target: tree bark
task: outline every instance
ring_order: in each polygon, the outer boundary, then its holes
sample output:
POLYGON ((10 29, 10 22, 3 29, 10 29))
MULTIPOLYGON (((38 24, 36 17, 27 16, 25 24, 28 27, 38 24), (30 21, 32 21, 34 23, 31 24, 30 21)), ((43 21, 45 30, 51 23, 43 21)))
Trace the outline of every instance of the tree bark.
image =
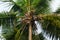
POLYGON ((30 23, 29 26, 29 40, 32 40, 32 27, 30 23))

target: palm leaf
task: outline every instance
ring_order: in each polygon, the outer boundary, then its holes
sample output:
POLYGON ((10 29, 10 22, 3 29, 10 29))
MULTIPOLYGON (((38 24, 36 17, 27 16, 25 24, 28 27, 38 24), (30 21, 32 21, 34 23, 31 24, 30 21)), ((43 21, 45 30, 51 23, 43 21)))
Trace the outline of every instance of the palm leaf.
POLYGON ((32 0, 31 3, 31 5, 34 9, 41 1, 42 0, 37 0, 36 2, 36 0, 32 0))
POLYGON ((52 35, 52 39, 53 39, 55 35, 56 39, 60 38, 59 34, 60 36, 60 31, 59 33, 60 29, 60 17, 59 19, 60 16, 54 15, 48 15, 43 17, 44 22, 41 24, 43 24, 43 28, 46 32, 47 30, 47 34, 50 34, 50 38, 52 35))
POLYGON ((36 14, 41 14, 39 13, 44 14, 51 12, 50 11, 49 4, 47 0, 41 0, 41 2, 39 2, 35 8, 36 10, 36 14), (48 3, 48 4, 47 5, 47 3, 48 3), (39 9, 39 10, 38 11, 38 9, 39 9))
MULTIPOLYGON (((47 3, 49 2, 47 0, 46 1, 45 0, 37 0, 37 1, 36 0, 33 0, 32 1, 30 0, 30 1, 27 0, 13 0, 13 1, 11 1, 12 3, 16 4, 16 6, 19 6, 20 9, 22 9, 22 12, 23 12, 22 14, 28 11, 28 8, 29 6, 31 7, 30 9, 32 10, 35 10, 35 15, 37 13, 39 14, 39 13, 48 13, 49 11, 48 10, 49 10, 48 4, 47 3), (32 4, 29 4, 29 2, 32 4), (40 9, 38 10, 38 9, 40 9), (43 4, 42 3, 43 3, 43 4), (44 12, 43 12, 44 11, 44 12)), ((11 6, 11 5, 10 6, 11 6)), ((15 6, 14 6, 15 7, 15 6)))

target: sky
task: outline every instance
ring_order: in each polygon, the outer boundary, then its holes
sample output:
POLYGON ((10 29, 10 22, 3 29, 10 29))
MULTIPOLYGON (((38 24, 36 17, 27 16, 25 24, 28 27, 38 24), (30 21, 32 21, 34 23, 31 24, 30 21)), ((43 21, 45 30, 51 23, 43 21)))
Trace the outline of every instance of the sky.
POLYGON ((11 2, 0 2, 0 12, 5 11, 5 12, 9 12, 13 6, 11 2), (12 6, 9 6, 10 5, 12 6))
POLYGON ((55 12, 60 6, 60 0, 52 0, 50 3, 50 7, 52 12, 55 12))
MULTIPOLYGON (((7 2, 0 2, 0 12, 5 11, 9 12, 13 6, 11 3, 7 2), (9 6, 10 5, 12 6, 9 6)), ((49 5, 50 5, 50 8, 52 12, 55 12, 60 6, 60 0, 52 0, 49 5)))

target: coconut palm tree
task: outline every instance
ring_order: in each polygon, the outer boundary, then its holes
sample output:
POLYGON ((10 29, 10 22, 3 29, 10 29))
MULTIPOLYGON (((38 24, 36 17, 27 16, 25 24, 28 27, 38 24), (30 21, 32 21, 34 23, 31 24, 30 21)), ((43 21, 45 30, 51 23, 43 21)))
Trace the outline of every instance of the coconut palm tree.
MULTIPOLYGON (((37 40, 38 39, 38 40, 43 40, 45 38, 42 36, 42 34, 36 35, 35 37, 34 32, 37 28, 36 27, 35 21, 39 21, 40 20, 41 21, 41 20, 45 20, 45 21, 42 21, 46 23, 44 25, 46 25, 46 26, 44 26, 44 29, 46 29, 46 31, 50 32, 52 34, 53 33, 54 34, 54 32, 57 32, 57 31, 55 31, 53 32, 49 29, 48 28, 50 28, 49 26, 52 25, 51 27, 54 26, 50 23, 51 19, 48 20, 47 15, 45 19, 45 16, 42 15, 41 17, 39 14, 46 14, 49 13, 49 8, 48 8, 48 4, 47 3, 49 2, 47 0, 38 0, 36 1, 36 0, 9 0, 9 2, 11 2, 12 3, 12 5, 15 5, 13 6, 12 10, 16 11, 17 10, 17 12, 12 12, 11 11, 7 13, 3 13, 3 14, 1 14, 1 24, 4 24, 3 26, 5 26, 6 27, 8 25, 8 28, 7 29, 9 28, 9 26, 13 25, 14 26, 14 28, 10 28, 12 30, 13 29, 13 31, 8 31, 8 33, 6 34, 6 32, 3 34, 5 38, 6 37, 7 40, 37 40), (8 33, 12 35, 8 35, 8 33), (9 20, 12 20, 12 21, 9 21, 9 20), (46 24, 48 24, 48 26, 46 24), (5 36, 4 34, 6 34, 5 36), (4 20, 6 20, 4 21, 4 20), (5 23, 7 23, 5 24, 5 23), (9 23, 9 25, 8 24, 9 23), (10 24, 10 23, 12 23, 10 24), (11 33, 11 32, 13 32, 11 33), (7 37, 6 36, 7 35, 7 37), (10 36, 8 37, 8 36, 10 36), (18 9, 18 10, 17 9, 18 9), (47 21, 46 21, 47 20, 47 21), (46 22, 47 22, 47 23, 46 22), (47 26, 47 27, 46 27, 47 26), (40 35, 40 36, 39 36, 40 35), (41 38, 40 38, 41 37, 41 38)), ((8 2, 8 1, 5 0, 3 0, 4 2, 8 2)), ((56 27, 54 29, 51 30, 55 30, 56 29, 56 27)), ((52 20, 54 20, 53 17, 52 20)), ((11 6, 11 5, 8 5, 11 6)), ((55 34, 55 35, 57 35, 55 34)), ((52 39, 52 40, 54 40, 52 39)), ((50 17, 50 16, 49 16, 50 17)), ((55 18, 55 17, 54 17, 55 18)), ((53 22, 54 22, 54 21, 53 22)), ((57 25, 56 26, 57 26, 57 25)), ((58 26, 59 27, 59 26, 58 26)), ((59 31, 58 31, 59 32, 59 31)), ((59 34, 59 33, 58 34, 59 34)))

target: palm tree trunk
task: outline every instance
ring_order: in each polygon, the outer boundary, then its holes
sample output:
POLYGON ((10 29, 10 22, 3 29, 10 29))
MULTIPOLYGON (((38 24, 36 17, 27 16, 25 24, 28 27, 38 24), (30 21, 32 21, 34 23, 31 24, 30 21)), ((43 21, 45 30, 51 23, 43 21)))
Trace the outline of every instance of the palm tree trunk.
POLYGON ((30 23, 29 26, 29 40, 32 40, 32 27, 30 23))

